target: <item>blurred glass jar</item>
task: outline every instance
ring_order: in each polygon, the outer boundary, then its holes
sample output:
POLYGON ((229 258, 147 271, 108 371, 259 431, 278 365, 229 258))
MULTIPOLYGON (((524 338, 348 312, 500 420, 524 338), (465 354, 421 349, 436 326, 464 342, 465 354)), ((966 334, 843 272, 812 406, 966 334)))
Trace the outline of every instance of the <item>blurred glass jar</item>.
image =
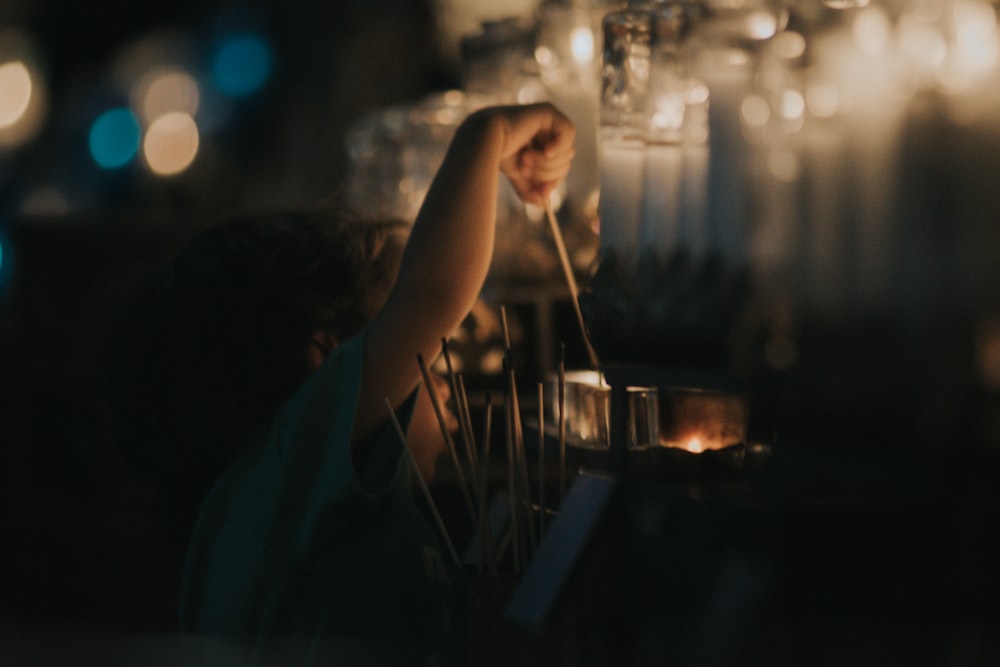
POLYGON ((534 55, 548 99, 565 112, 577 127, 577 155, 567 179, 567 196, 585 207, 595 196, 598 186, 597 159, 597 128, 600 98, 600 43, 602 19, 607 12, 624 6, 623 2, 564 0, 546 0, 538 9, 538 34, 534 55))
POLYGON ((464 90, 470 94, 486 97, 494 103, 529 103, 544 99, 544 93, 533 54, 536 38, 535 22, 527 18, 509 18, 503 20, 483 22, 479 32, 465 36, 461 41, 461 76, 464 90))
POLYGON ((346 132, 346 148, 349 163, 345 180, 347 201, 356 213, 365 217, 380 218, 392 217, 411 222, 415 219, 431 181, 440 166, 448 146, 458 126, 472 111, 487 105, 488 99, 455 90, 430 95, 415 103, 377 110, 358 119, 346 132))
POLYGON ((408 219, 409 209, 400 189, 400 184, 403 178, 402 155, 407 133, 407 107, 395 106, 369 113, 355 121, 347 130, 345 139, 348 167, 345 182, 345 194, 349 206, 358 214, 364 217, 380 219, 408 219))

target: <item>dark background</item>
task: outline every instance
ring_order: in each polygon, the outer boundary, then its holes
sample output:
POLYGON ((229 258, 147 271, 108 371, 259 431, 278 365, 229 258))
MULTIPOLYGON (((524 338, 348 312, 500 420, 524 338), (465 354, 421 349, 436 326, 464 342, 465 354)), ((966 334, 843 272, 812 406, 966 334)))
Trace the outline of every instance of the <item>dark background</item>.
POLYGON ((0 3, 0 28, 18 27, 33 37, 49 90, 49 114, 39 134, 20 148, 0 150, 0 237, 4 260, 0 279, 0 660, 101 662, 120 653, 121 662, 140 662, 154 654, 168 662, 174 647, 149 644, 149 635, 174 632, 183 551, 156 531, 142 511, 149 490, 128 473, 109 444, 108 410, 99 389, 101 365, 129 286, 203 225, 240 210, 314 205, 332 193, 345 172, 344 131, 359 116, 388 104, 404 103, 456 85, 457 70, 437 44, 430 3, 412 0, 238 2, 171 0, 166 2, 6 0, 0 3), (101 109, 122 101, 109 92, 108 71, 118 54, 136 39, 166 30, 182 31, 194 44, 208 45, 223 29, 243 25, 267 37, 274 52, 274 71, 263 89, 233 106, 224 126, 204 141, 193 167, 171 179, 154 178, 136 164, 111 172, 99 170, 87 154, 87 129, 101 109), (23 215, 22 206, 29 193, 42 186, 57 186, 66 196, 68 210, 44 215, 23 215), (124 637, 145 636, 144 643, 126 647, 124 637))
MULTIPOLYGON (((437 38, 431 0, 295 0, 230 3, 183 0, 169 2, 0 0, 0 25, 26 28, 40 45, 50 91, 50 116, 40 135, 26 145, 0 153, 0 240, 5 250, 0 289, 0 662, 53 663, 169 663, 177 647, 164 638, 174 631, 183 549, 156 531, 142 511, 149 491, 124 468, 108 442, 109 416, 97 379, 124 296, 137 278, 205 224, 238 210, 313 204, 331 194, 345 174, 344 130, 366 112, 458 85, 460 72, 437 38), (180 29, 200 44, 230 25, 248 25, 268 36, 274 49, 275 71, 265 88, 233 109, 224 128, 209 137, 193 167, 176 178, 155 179, 137 165, 102 173, 86 153, 86 129, 102 105, 116 101, 107 91, 106 70, 121 48, 136 38, 165 28, 180 29), (24 217, 19 206, 34 188, 55 183, 69 195, 67 214, 24 217)), ((649 585, 640 610, 649 612, 652 647, 663 637, 656 620, 690 617, 687 602, 722 599, 718 611, 735 613, 734 628, 756 632, 753 609, 774 615, 755 619, 772 633, 760 664, 994 664, 1000 587, 995 568, 1000 550, 996 452, 976 457, 950 443, 926 452, 902 443, 851 442, 851 433, 811 433, 801 428, 796 438, 778 441, 768 474, 732 490, 727 475, 682 478, 677 484, 640 487, 629 501, 648 504, 643 519, 658 521, 625 579, 649 585), (751 612, 725 603, 753 601, 751 612)), ((837 339, 821 349, 794 399, 832 383, 813 370, 831 371, 830 350, 846 344, 837 339)), ((941 389, 949 405, 971 405, 961 386, 941 389)), ((820 405, 831 423, 844 416, 836 405, 820 405)), ((699 638, 707 646, 725 647, 725 640, 712 636, 699 638)), ((995 399, 980 412, 996 418, 995 399)), ((576 580, 583 599, 591 582, 576 580)))

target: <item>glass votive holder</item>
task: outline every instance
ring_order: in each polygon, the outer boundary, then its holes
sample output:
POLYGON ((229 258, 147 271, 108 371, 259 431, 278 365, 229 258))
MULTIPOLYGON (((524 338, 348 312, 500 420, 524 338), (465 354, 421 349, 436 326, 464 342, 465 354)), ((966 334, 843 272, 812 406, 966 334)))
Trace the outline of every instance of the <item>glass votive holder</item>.
POLYGON ((642 450, 659 444, 659 399, 657 387, 649 387, 631 386, 626 388, 628 424, 627 429, 627 448, 635 450, 642 450))
POLYGON ((548 380, 552 423, 557 425, 562 409, 564 412, 566 443, 588 449, 608 450, 610 443, 611 389, 600 372, 579 370, 563 373, 564 395, 561 406, 559 392, 559 379, 557 374, 550 374, 548 380))

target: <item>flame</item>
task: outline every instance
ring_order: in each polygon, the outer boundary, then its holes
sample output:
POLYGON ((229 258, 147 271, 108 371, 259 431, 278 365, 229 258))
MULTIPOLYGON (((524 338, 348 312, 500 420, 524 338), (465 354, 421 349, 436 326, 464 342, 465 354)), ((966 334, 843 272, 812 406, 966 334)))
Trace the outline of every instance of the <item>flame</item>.
POLYGON ((685 449, 692 453, 701 453, 704 449, 703 444, 700 438, 695 436, 688 440, 685 446, 685 449))

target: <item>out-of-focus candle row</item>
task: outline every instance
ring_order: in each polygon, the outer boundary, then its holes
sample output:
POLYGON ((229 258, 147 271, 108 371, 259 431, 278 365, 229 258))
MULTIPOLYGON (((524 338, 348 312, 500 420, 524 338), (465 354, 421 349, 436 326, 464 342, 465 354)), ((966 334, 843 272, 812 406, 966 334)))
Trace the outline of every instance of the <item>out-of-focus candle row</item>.
MULTIPOLYGON (((679 253, 698 262, 710 256, 750 269, 762 285, 831 318, 850 312, 878 312, 913 285, 925 283, 927 272, 961 263, 964 250, 943 261, 929 256, 952 249, 967 248, 981 236, 957 210, 921 210, 911 204, 916 190, 941 191, 938 199, 947 200, 949 184, 913 177, 914 149, 905 142, 917 116, 932 128, 977 134, 996 147, 1000 105, 995 92, 1000 74, 1000 40, 994 8, 982 0, 931 1, 903 7, 893 3, 844 3, 842 11, 827 8, 817 15, 798 14, 793 22, 772 3, 747 0, 718 7, 680 3, 634 4, 605 16, 603 26, 603 81, 599 137, 601 257, 628 275, 644 256, 667 262, 679 253), (947 236, 945 247, 934 247, 934 234, 947 236), (934 217, 951 216, 948 226, 934 217)), ((958 180, 975 177, 973 164, 958 164, 958 180)), ((949 276, 958 286, 975 282, 971 267, 961 276, 949 276)), ((915 157, 927 163, 935 156, 923 154, 915 157)))

